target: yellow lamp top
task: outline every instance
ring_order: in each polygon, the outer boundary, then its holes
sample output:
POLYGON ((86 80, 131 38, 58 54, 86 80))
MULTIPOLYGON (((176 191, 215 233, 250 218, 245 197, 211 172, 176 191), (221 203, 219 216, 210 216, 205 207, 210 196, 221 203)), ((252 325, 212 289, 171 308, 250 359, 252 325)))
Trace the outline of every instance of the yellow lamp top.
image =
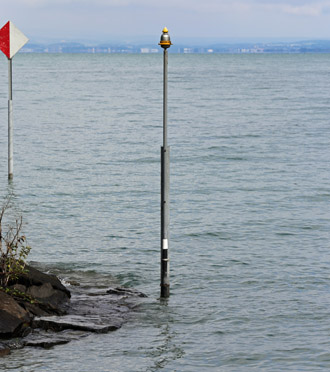
POLYGON ((161 36, 159 45, 163 48, 165 49, 169 48, 172 44, 170 39, 170 35, 168 34, 168 30, 165 26, 163 30, 161 36))

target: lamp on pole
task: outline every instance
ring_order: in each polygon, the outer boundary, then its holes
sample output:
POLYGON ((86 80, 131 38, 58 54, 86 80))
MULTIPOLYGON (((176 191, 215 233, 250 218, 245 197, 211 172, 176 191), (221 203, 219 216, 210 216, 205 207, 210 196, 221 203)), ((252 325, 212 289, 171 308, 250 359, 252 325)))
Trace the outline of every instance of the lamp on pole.
POLYGON ((161 148, 161 285, 161 298, 165 298, 169 297, 170 293, 169 268, 169 201, 170 171, 169 173, 170 165, 170 148, 167 144, 167 90, 168 68, 168 48, 172 45, 166 26, 162 33, 159 44, 164 50, 163 85, 163 145, 161 148))

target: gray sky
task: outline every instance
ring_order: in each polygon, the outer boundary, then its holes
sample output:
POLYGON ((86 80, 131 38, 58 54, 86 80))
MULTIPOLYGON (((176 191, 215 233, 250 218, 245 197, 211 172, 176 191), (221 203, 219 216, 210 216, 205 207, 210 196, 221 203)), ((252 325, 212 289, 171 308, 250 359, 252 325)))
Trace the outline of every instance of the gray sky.
POLYGON ((0 0, 0 25, 10 20, 29 37, 33 39, 41 38, 53 38, 59 40, 81 40, 85 39, 105 41, 125 38, 135 40, 154 35, 157 42, 163 26, 168 27, 173 41, 177 38, 190 37, 242 38, 247 37, 281 38, 285 37, 298 38, 330 38, 330 0, 172 0, 41 0, 0 0))

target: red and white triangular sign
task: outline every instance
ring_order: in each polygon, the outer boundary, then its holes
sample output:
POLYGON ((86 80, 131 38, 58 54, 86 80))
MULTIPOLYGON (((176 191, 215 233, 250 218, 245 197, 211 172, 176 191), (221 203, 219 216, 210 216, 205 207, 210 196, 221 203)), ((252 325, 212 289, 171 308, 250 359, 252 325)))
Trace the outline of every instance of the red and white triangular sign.
POLYGON ((10 59, 27 43, 28 39, 12 22, 8 21, 4 27, 0 31, 0 50, 10 59))

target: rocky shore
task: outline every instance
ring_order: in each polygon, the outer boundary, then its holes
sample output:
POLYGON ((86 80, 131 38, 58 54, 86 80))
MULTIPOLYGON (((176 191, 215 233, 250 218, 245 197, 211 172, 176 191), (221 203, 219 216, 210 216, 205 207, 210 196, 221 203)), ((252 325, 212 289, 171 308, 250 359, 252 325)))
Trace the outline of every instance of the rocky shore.
POLYGON ((9 354, 11 350, 28 346, 49 348, 59 344, 64 344, 92 333, 104 333, 117 330, 127 319, 132 310, 137 304, 137 298, 146 297, 144 294, 133 289, 121 288, 117 287, 104 289, 81 286, 76 282, 72 283, 70 292, 55 275, 46 274, 30 266, 26 266, 27 272, 20 276, 5 289, 0 289, 0 357, 9 354))

